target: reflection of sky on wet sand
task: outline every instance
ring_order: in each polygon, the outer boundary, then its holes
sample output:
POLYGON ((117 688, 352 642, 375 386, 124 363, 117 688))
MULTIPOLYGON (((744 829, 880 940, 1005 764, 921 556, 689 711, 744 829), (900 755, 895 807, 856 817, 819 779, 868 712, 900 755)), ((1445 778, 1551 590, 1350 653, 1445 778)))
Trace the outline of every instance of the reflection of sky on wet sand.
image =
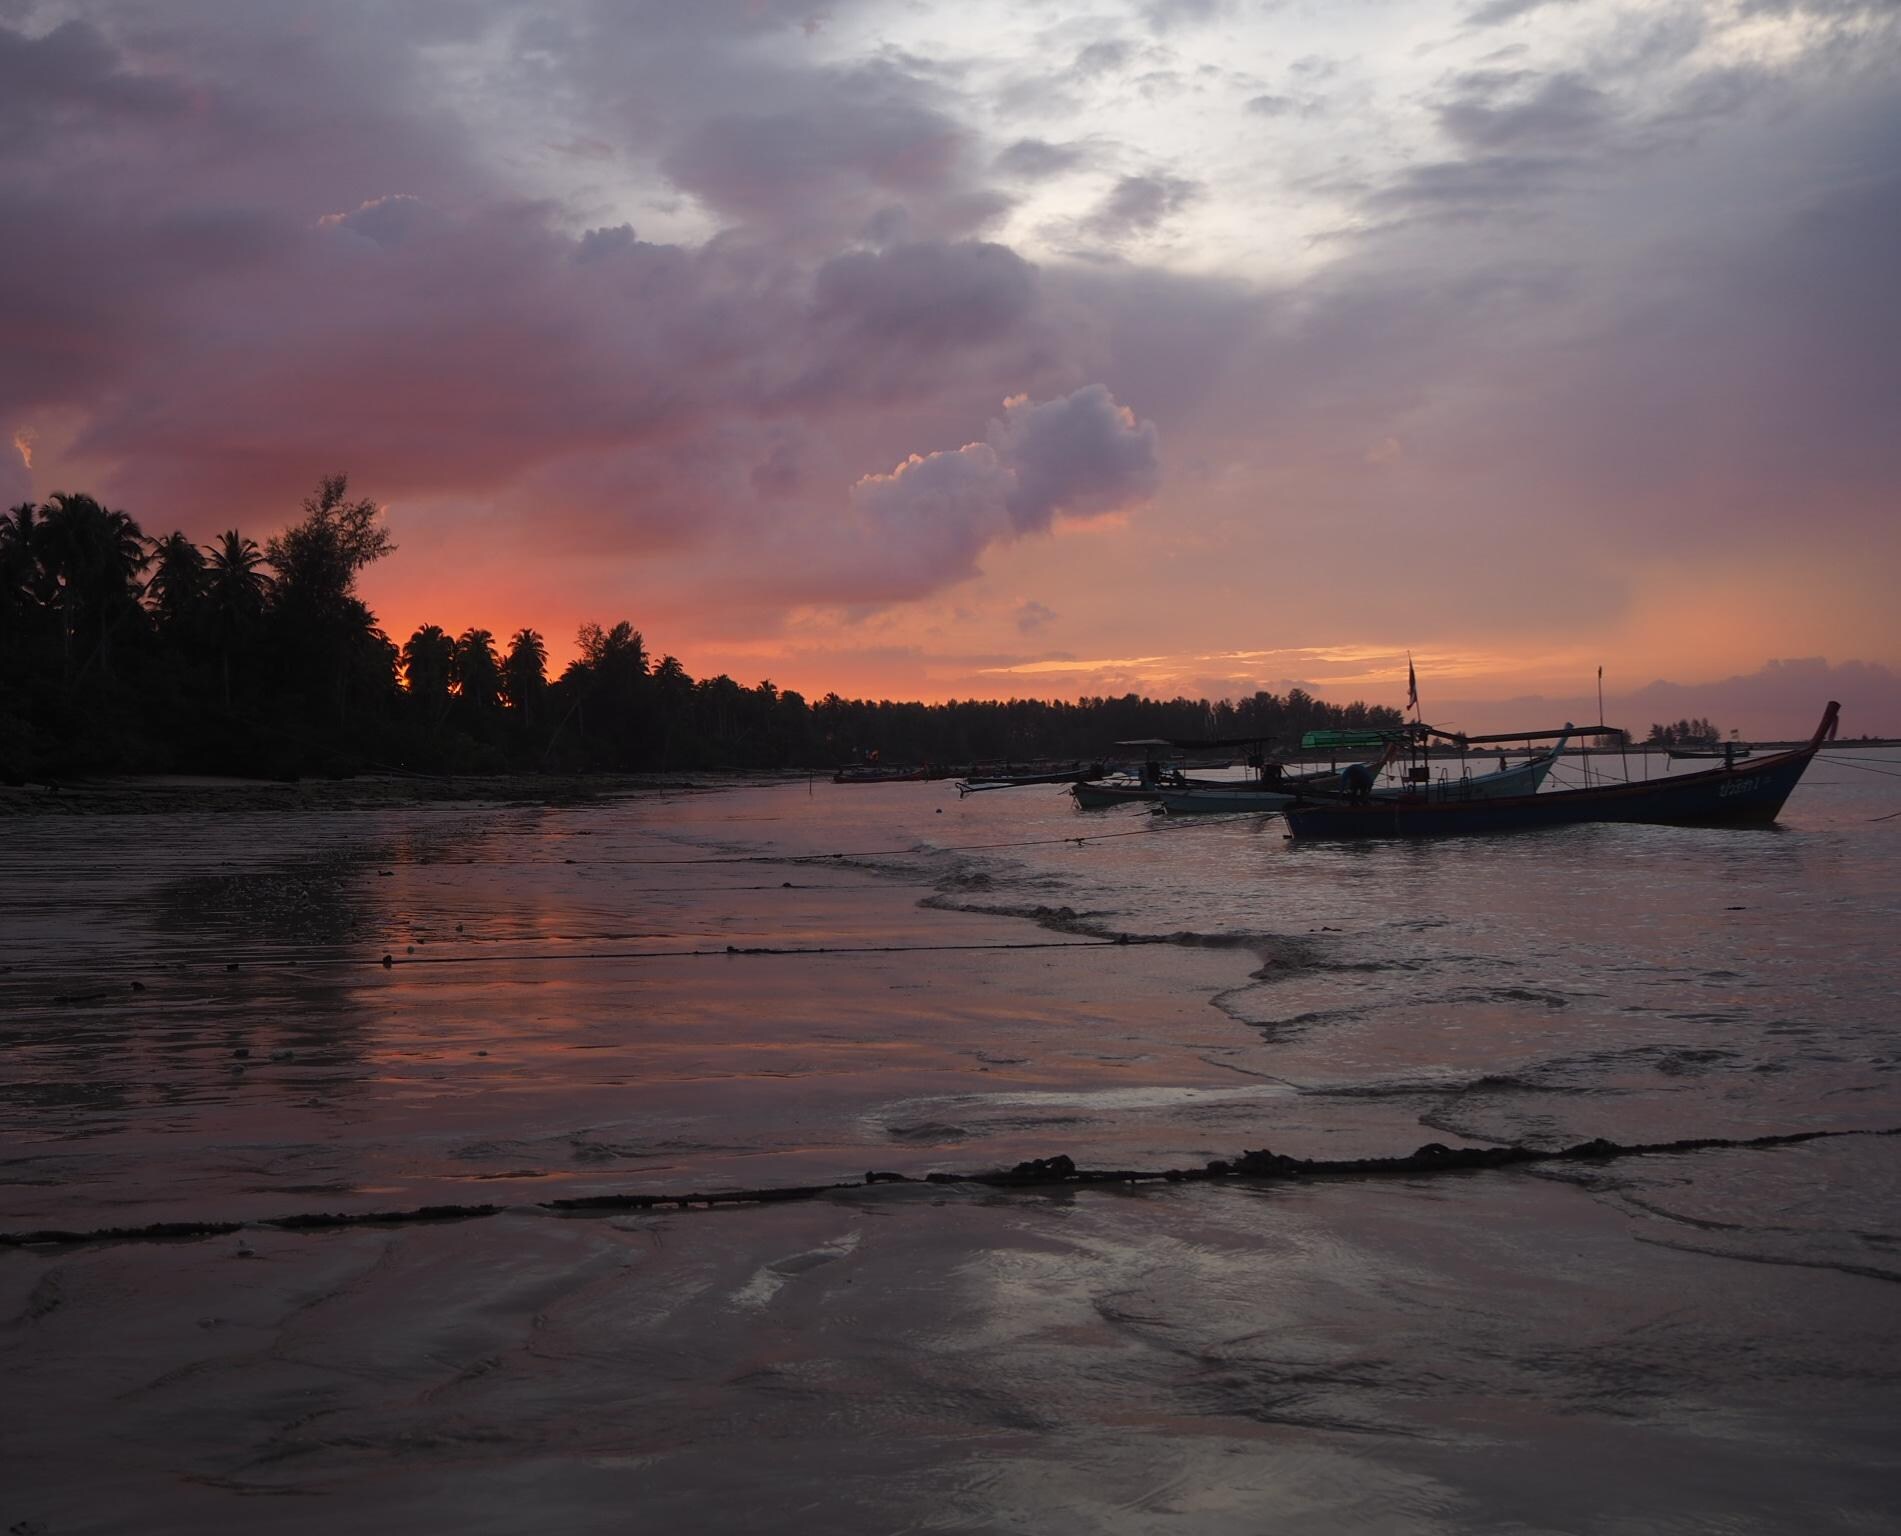
MULTIPOLYGON (((274 1532, 446 1529, 719 1532, 801 1527, 851 1533, 923 1528, 1091 1533, 1424 1532, 1844 1532, 1877 1528, 1891 1487, 1896 1321, 1882 1285, 1632 1242, 1625 1216, 1551 1180, 1485 1175, 1434 1183, 1003 1194, 888 1186, 797 1207, 604 1218, 507 1217, 440 1227, 251 1237, 172 1245, 107 1246, 0 1264, 0 1315, 38 1311, 7 1345, 12 1379, 34 1395, 31 1418, 0 1407, 22 1474, 0 1501, 62 1531, 135 1508, 163 1529, 220 1529, 264 1505, 274 1532), (80 1417, 110 1427, 115 1450, 102 1464, 69 1433, 80 1417)), ((1836 1143, 1794 1153, 1810 1186, 1842 1188, 1878 1170, 1868 1147, 1836 1143)))
POLYGON ((1425 1141, 1734 1134, 1892 1122, 1891 921, 1901 895, 1868 820, 1896 807, 1819 784, 1769 835, 1612 828, 1458 848, 1302 851, 1258 823, 1179 828, 1071 812, 1059 796, 951 799, 939 784, 860 792, 804 785, 565 808, 407 806, 355 812, 12 821, 0 849, 0 1214, 10 1230, 494 1202, 503 1215, 453 1224, 0 1251, 0 1527, 221 1530, 268 1515, 271 1530, 562 1530, 819 1528, 1241 1533, 1848 1532, 1878 1529, 1893 1493, 1897 1142, 1881 1137, 1429 1180, 1012 1193, 891 1184, 798 1206, 561 1218, 532 1204, 555 1194, 744 1186, 990 1166, 1061 1151, 1103 1166, 1177 1165, 1259 1146, 1313 1156, 1404 1150, 1425 1141), (837 850, 914 850, 851 860, 692 862, 837 850), (852 955, 730 955, 726 949, 852 947, 852 955))
POLYGON ((1245 956, 1210 971, 1205 958, 1095 947, 1087 958, 1048 948, 918 956, 910 946, 1070 943, 1012 920, 920 909, 926 888, 823 865, 705 863, 649 826, 650 809, 599 807, 578 810, 392 811, 349 820, 242 818, 217 825, 24 824, 46 857, 17 860, 44 900, 22 959, 6 976, 16 1070, 5 1099, 18 1220, 51 1223, 283 1213, 319 1193, 333 1206, 540 1196, 577 1181, 591 1188, 763 1181, 807 1161, 805 1176, 847 1177, 900 1151, 911 1163, 1040 1153, 1042 1134, 1101 1133, 1102 1115, 977 1107, 964 1126, 931 1124, 904 1104, 982 1089, 989 1074, 1085 1094, 1092 1079, 1184 1081, 1189 1100, 1212 1071, 1190 1053, 1156 1049, 1151 1029, 1217 1028, 1207 995, 1245 976, 1245 956), (899 949, 832 957, 726 954, 728 947, 899 949), (108 895, 95 878, 101 862, 115 868, 108 895))
POLYGON ((1105 1163, 1177 1164, 1260 1146, 1322 1156, 1406 1150, 1421 1141, 1745 1133, 1878 1120, 1884 870, 1859 829, 1872 806, 1804 790, 1781 829, 1727 836, 1688 829, 1600 829, 1458 847, 1300 849, 1249 819, 1189 828, 1071 811, 1061 794, 950 798, 941 785, 793 786, 560 807, 399 805, 349 811, 13 820, 4 854, 8 1076, 0 1091, 10 1223, 16 1227, 275 1214, 307 1208, 523 1199, 634 1188, 716 1187, 987 1166, 1062 1151, 1105 1163), (1627 877, 1640 838, 1654 852, 1638 888, 1627 877), (728 954, 728 949, 850 949, 830 955, 728 954), (835 849, 921 852, 785 861, 835 849))

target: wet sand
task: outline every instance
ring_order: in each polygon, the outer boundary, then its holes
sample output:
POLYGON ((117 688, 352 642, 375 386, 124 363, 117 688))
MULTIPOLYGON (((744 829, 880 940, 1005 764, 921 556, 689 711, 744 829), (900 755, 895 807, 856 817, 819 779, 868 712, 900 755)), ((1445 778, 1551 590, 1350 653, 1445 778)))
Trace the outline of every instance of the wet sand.
MULTIPOLYGON (((1883 1529, 1901 1493, 1901 1344, 1891 1240, 1868 1214, 1901 1207, 1893 1142, 1861 1139, 1614 1166, 1366 1183, 1023 1192, 891 1184, 802 1205, 580 1217, 535 1208, 553 1196, 751 1186, 987 1167, 1063 1152, 1094 1165, 1181 1165, 1264 1145, 1312 1157, 1388 1153, 1461 1136, 1423 1123, 1420 1074, 1486 1086, 1425 1102, 1474 1112, 1495 1092, 1567 1115, 1552 1136, 1638 1123, 1649 1100, 1614 1076, 1539 1097, 1496 1073, 1555 1027, 1540 996, 1357 1016, 1332 1027, 1251 1024, 1268 997, 1288 1011, 1367 974, 1317 970, 1312 937, 1117 943, 1041 874, 1009 886, 962 864, 748 858, 787 802, 747 793, 564 806, 405 804, 292 814, 221 806, 9 825, 0 1102, 0 1227, 12 1231, 493 1202, 504 1214, 462 1223, 0 1250, 0 1530, 759 1531, 1857 1532, 1883 1529)), ((1714 1130, 1708 1095, 1676 1111, 1676 1131, 1714 1130)), ((1703 1079, 1658 1077, 1679 1102, 1703 1079)), ((1878 1094, 1840 1100, 1873 1123, 1878 1094)))
MULTIPOLYGON (((97 1248, 0 1262, 8 1343, 7 1478, 0 1514, 53 1531, 458 1530, 1234 1532, 1876 1531, 1890 1512, 1898 1469, 1891 1379, 1869 1362, 1894 1359, 1897 1323, 1888 1286, 1769 1265, 1714 1266, 1707 1257, 1633 1240, 1629 1220, 1551 1178, 1485 1174, 1427 1184, 1016 1195, 888 1186, 803 1207, 602 1219, 517 1215, 462 1225, 97 1248), (1757 1323, 1746 1349, 1732 1335, 1739 1311, 1757 1323)), ((1821 1179, 1856 1176, 1855 1150, 1790 1153, 1821 1179)))

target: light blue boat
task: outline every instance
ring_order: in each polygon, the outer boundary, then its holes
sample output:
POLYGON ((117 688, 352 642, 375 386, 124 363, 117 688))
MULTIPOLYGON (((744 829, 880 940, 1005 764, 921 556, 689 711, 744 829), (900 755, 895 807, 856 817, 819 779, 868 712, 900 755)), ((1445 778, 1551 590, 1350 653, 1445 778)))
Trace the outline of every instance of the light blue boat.
MULTIPOLYGON (((1442 778, 1423 785, 1406 783, 1375 788, 1371 793, 1374 800, 1458 801, 1503 798, 1535 794, 1567 746, 1572 728, 1570 724, 1547 751, 1514 768, 1501 767, 1491 773, 1442 778)), ((1297 797, 1291 790, 1254 783, 1219 787, 1194 787, 1162 792, 1157 799, 1167 814, 1271 813, 1281 811, 1297 797)), ((1300 783, 1307 787, 1327 789, 1333 786, 1309 781, 1282 780, 1283 784, 1300 783)))

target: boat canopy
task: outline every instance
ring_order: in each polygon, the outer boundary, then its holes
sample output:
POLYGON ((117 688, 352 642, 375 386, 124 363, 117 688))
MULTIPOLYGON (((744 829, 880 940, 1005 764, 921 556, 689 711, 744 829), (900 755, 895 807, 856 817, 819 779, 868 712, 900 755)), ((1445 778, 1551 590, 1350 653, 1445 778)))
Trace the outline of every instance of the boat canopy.
POLYGON ((1307 732, 1301 739, 1302 750, 1327 749, 1356 749, 1381 746, 1391 741, 1430 738, 1463 746, 1553 740, 1569 736, 1597 736, 1628 737, 1628 732, 1601 723, 1582 726, 1567 725, 1561 729, 1504 732, 1491 734, 1473 734, 1446 730, 1421 724, 1409 723, 1395 730, 1321 730, 1307 732))
POLYGON ((1125 747, 1165 747, 1186 751, 1231 751, 1239 749, 1261 747, 1270 743, 1274 737, 1257 734, 1248 736, 1225 738, 1156 738, 1119 741, 1113 744, 1125 747))
POLYGON ((1473 734, 1446 731, 1430 727, 1423 727, 1424 733, 1437 739, 1462 744, 1490 744, 1544 740, 1553 740, 1567 736, 1601 736, 1628 737, 1628 732, 1599 723, 1594 725, 1575 726, 1567 724, 1563 729, 1542 731, 1514 731, 1491 734, 1473 734))
POLYGON ((1302 750, 1337 748, 1363 749, 1384 746, 1401 733, 1370 730, 1316 730, 1305 733, 1300 741, 1302 750))

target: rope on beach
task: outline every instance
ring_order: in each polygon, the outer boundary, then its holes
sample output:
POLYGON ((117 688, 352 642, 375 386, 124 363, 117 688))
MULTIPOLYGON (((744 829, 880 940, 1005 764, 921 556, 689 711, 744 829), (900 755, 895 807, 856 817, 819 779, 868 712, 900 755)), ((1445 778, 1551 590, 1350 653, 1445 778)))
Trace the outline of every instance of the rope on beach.
MULTIPOLYGON (((1851 761, 1838 757, 1832 757, 1827 760, 1830 766, 1849 767, 1860 771, 1893 777, 1901 777, 1901 771, 1888 767, 1881 767, 1868 763, 1851 761)), ((1885 763, 1889 760, 1879 760, 1885 763)))
POLYGON ((1406 1155, 1341 1159, 1299 1159, 1263 1149, 1185 1169, 1081 1169, 1067 1154, 1029 1160, 1008 1169, 973 1173, 933 1173, 917 1178, 894 1172, 870 1171, 859 1181, 708 1192, 615 1194, 557 1199, 522 1205, 433 1205, 398 1211, 306 1213, 247 1221, 176 1221, 133 1227, 0 1233, 0 1248, 71 1245, 98 1242, 173 1241, 234 1234, 246 1230, 311 1231, 482 1219, 513 1211, 565 1216, 688 1210, 798 1202, 890 1184, 967 1185, 1007 1189, 1200 1183, 1405 1178, 1543 1164, 1594 1165, 1629 1157, 1688 1154, 1702 1151, 1770 1149, 1829 1139, 1901 1136, 1901 1127, 1855 1130, 1817 1130, 1742 1138, 1706 1137, 1623 1145, 1600 1137, 1551 1152, 1519 1145, 1455 1148, 1431 1142, 1406 1155))
MULTIPOLYGON (((1172 943, 1174 935, 1116 935, 1109 937, 1078 937, 1065 939, 958 943, 813 946, 800 947, 727 945, 721 948, 593 950, 415 955, 386 952, 377 960, 358 955, 283 958, 268 956, 246 962, 255 972, 279 974, 331 969, 393 968, 405 966, 502 965, 627 962, 691 959, 782 958, 1089 949, 1172 943)), ((124 1000, 147 988, 136 982, 131 994, 120 984, 52 995, 45 1000, 52 1007, 79 1007, 124 1000)), ((214 970, 216 962, 206 962, 199 970, 214 970)), ((239 970, 238 963, 226 963, 225 971, 239 970)), ((513 944, 527 940, 499 940, 495 944, 513 944)))
MULTIPOLYGON (((378 964, 390 969, 398 965, 436 965, 571 961, 591 961, 744 957, 812 957, 816 956, 1034 950, 1113 947, 1130 944, 1167 942, 1164 937, 1121 937, 970 943, 787 947, 727 945, 720 949, 633 950, 496 955, 474 954, 385 956, 378 964)), ((368 963, 351 959, 332 962, 351 965, 368 963)))
POLYGON ((732 864, 766 864, 803 863, 976 851, 991 851, 1068 844, 1081 847, 1087 844, 1123 837, 1156 835, 1162 829, 1158 818, 1136 829, 1125 831, 1091 833, 1024 840, 957 845, 914 844, 906 847, 799 854, 788 853, 708 856, 676 859, 614 861, 637 867, 663 867, 732 864))

